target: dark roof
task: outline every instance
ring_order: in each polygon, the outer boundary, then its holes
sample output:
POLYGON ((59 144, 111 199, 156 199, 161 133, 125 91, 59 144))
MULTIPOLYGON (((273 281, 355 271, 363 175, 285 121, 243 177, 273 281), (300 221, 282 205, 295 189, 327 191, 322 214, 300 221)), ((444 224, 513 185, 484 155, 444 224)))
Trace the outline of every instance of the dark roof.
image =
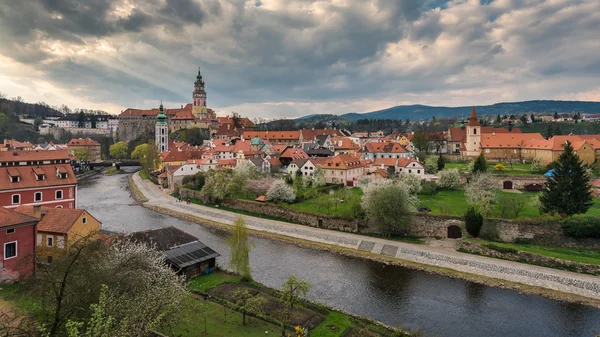
POLYGON ((305 151, 310 157, 314 156, 329 157, 334 155, 334 151, 333 153, 331 150, 324 148, 314 148, 312 149, 306 149, 305 151))
POLYGON ((136 232, 126 235, 130 238, 135 241, 154 244, 157 250, 163 252, 166 260, 177 268, 182 268, 220 256, 219 254, 201 242, 194 236, 172 226, 164 228, 139 232, 136 232))

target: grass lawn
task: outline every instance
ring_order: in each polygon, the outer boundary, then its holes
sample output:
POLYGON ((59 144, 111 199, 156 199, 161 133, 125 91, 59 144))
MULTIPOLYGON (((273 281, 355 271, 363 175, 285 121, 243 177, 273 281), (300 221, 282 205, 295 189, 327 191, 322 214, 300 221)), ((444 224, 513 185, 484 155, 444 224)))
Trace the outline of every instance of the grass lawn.
POLYGON ((42 304, 39 298, 35 298, 26 293, 22 284, 16 283, 12 284, 5 284, 1 285, 0 295, 0 299, 4 300, 12 305, 17 309, 21 311, 33 314, 40 313, 42 310, 42 304))
POLYGON ((495 242, 478 239, 467 239, 467 240, 481 244, 489 244, 506 248, 511 248, 517 250, 531 253, 565 260, 596 265, 600 265, 600 249, 592 249, 572 248, 564 247, 544 246, 528 244, 507 243, 501 242, 495 242))
POLYGON ((353 325, 349 316, 339 312, 329 312, 325 319, 319 326, 309 332, 311 336, 326 337, 335 337, 342 336, 347 329, 353 325), (335 326, 335 330, 331 328, 335 326))
MULTIPOLYGON (((519 163, 515 164, 503 163, 502 164, 506 167, 506 171, 498 171, 493 168, 499 162, 488 162, 487 164, 488 170, 487 168, 488 173, 496 175, 519 176, 540 176, 540 174, 534 173, 531 172, 531 164, 523 164, 519 163)), ((468 172, 468 163, 457 163, 449 162, 445 164, 445 169, 458 169, 461 173, 468 172)))
POLYGON ((202 292, 206 292, 206 290, 213 288, 223 283, 227 282, 237 284, 241 282, 241 276, 219 271, 212 273, 208 275, 204 275, 197 277, 193 279, 188 282, 188 288, 195 291, 202 292))
POLYGON ((238 312, 228 309, 219 304, 210 301, 199 299, 190 294, 185 300, 180 313, 180 320, 175 327, 165 327, 160 331, 170 336, 193 337, 203 335, 206 330, 206 336, 220 337, 243 336, 253 337, 278 336, 281 329, 277 326, 258 319, 246 316, 247 325, 242 326, 242 314, 238 312), (205 316, 206 318, 206 327, 205 324, 205 316))
MULTIPOLYGON (((420 205, 431 208, 433 214, 445 214, 441 211, 445 209, 448 215, 463 216, 466 212, 469 206, 464 195, 464 190, 442 190, 433 195, 419 195, 420 205)), ((532 192, 512 193, 498 190, 496 196, 497 200, 504 197, 511 198, 521 198, 526 200, 526 208, 519 214, 519 218, 528 217, 534 217, 539 216, 539 210, 535 208, 533 202, 537 192, 532 192)), ((594 198, 594 205, 588 210, 587 215, 596 216, 600 216, 600 199, 594 198)), ((499 205, 496 203, 490 217, 500 217, 499 205)))
POLYGON ((331 203, 328 205, 324 205, 318 202, 315 198, 305 200, 290 204, 283 203, 279 205, 298 211, 318 215, 325 215, 341 217, 345 214, 349 214, 352 206, 357 200, 359 203, 363 193, 360 188, 351 188, 346 190, 347 193, 343 203, 339 202, 331 203))

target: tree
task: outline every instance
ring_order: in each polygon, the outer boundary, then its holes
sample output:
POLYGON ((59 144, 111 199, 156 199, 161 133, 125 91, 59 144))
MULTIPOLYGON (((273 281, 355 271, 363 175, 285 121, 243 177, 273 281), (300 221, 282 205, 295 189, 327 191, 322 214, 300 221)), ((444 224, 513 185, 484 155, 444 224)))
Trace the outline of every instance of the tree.
POLYGON ((286 182, 280 179, 274 182, 271 186, 267 192, 267 198, 273 201, 278 201, 290 203, 294 202, 296 198, 296 194, 293 188, 285 183, 286 182))
POLYGON ((259 196, 262 195, 266 195, 267 192, 272 185, 276 180, 275 178, 260 178, 262 179, 257 179, 249 180, 245 186, 245 190, 248 192, 252 193, 259 196))
POLYGON ((494 179, 490 176, 484 173, 480 173, 473 176, 465 188, 466 199, 468 204, 475 208, 477 212, 485 216, 491 211, 493 202, 495 197, 495 188, 494 179))
POLYGON ((314 171, 313 176, 313 187, 320 187, 325 185, 326 183, 325 177, 325 173, 321 166, 319 165, 318 164, 314 171))
POLYGON ((87 162, 89 159, 90 155, 89 151, 85 148, 77 148, 73 150, 73 155, 76 160, 80 162, 87 162))
POLYGON ((560 123, 555 123, 554 130, 554 135, 562 135, 563 133, 561 128, 560 123))
POLYGON ((231 248, 231 254, 229 264, 235 272, 242 276, 242 280, 251 280, 250 257, 249 253, 250 253, 251 246, 248 240, 248 235, 246 225, 244 219, 240 216, 234 221, 234 229, 231 237, 227 238, 226 242, 231 248))
POLYGON ((424 131, 419 131, 415 132, 411 141, 415 149, 420 152, 424 152, 428 154, 429 152, 429 142, 424 131))
POLYGON ((457 189, 460 185, 460 174, 458 169, 452 169, 446 170, 439 171, 437 175, 438 179, 437 183, 439 188, 446 189, 457 189))
POLYGON ((531 123, 535 123, 536 121, 536 119, 533 113, 532 112, 530 116, 531 122, 531 123))
POLYGON ((430 174, 434 174, 437 173, 437 164, 438 160, 434 157, 433 156, 429 156, 425 161, 425 163, 424 164, 426 173, 430 174))
POLYGON ((553 117, 555 120, 559 118, 558 112, 555 111, 553 115, 553 117))
POLYGON ((496 118, 496 122, 499 124, 503 123, 502 122, 502 119, 500 115, 498 114, 496 118))
POLYGON ((238 174, 243 180, 253 179, 257 177, 258 177, 258 173, 257 168, 253 163, 248 160, 245 160, 240 162, 236 165, 234 169, 234 173, 238 174))
POLYGON ((264 306, 267 304, 267 300, 263 297, 259 296, 255 296, 246 289, 238 289, 233 293, 233 299, 235 300, 235 304, 239 309, 242 313, 243 316, 242 325, 246 326, 246 314, 249 313, 258 314, 262 314, 264 306))
POLYGON ((437 170, 440 171, 444 169, 445 167, 445 162, 444 158, 440 152, 437 162, 437 170))
POLYGON ((554 126, 552 124, 548 124, 546 130, 545 135, 544 135, 546 139, 549 139, 553 137, 554 135, 554 126))
POLYGON ((78 115, 78 127, 81 128, 85 128, 85 124, 86 118, 85 113, 82 111, 80 111, 78 115))
POLYGON ((410 173, 405 172, 401 172, 398 174, 397 181, 402 184, 403 184, 407 187, 408 191, 409 194, 414 195, 420 193, 422 184, 421 183, 421 179, 417 175, 410 173))
POLYGON ((528 119, 526 114, 523 114, 520 119, 520 120, 522 124, 526 124, 528 119))
POLYGON ((118 160, 122 160, 128 156, 128 145, 125 141, 121 141, 114 144, 110 145, 109 149, 109 153, 111 157, 118 160))
POLYGON ((284 307, 279 313, 279 317, 281 324, 282 333, 282 337, 286 336, 285 332, 285 328, 287 324, 291 318, 293 311, 294 306, 300 296, 305 296, 310 290, 311 286, 309 282, 302 280, 297 279, 295 275, 291 275, 283 284, 281 287, 280 298, 284 305, 284 307))
POLYGON ((153 140, 149 140, 147 143, 136 146, 134 150, 131 155, 131 157, 140 161, 142 168, 145 172, 149 173, 153 172, 156 168, 159 160, 156 146, 153 140))
POLYGON ((485 173, 487 170, 487 162, 482 152, 474 161, 472 173, 485 173))
POLYGON ((546 172, 544 164, 543 166, 541 158, 536 157, 532 159, 531 168, 531 172, 539 174, 544 173, 546 172))
POLYGON ((505 166, 503 164, 499 163, 495 165, 494 168, 497 171, 502 172, 507 170, 505 166))
POLYGON ((541 209, 543 213, 557 212, 561 214, 569 215, 581 213, 585 213, 593 204, 590 183, 590 177, 582 162, 574 151, 571 143, 567 141, 562 152, 557 161, 552 175, 547 178, 545 185, 540 197, 541 209))
POLYGON ((34 128, 35 126, 36 130, 38 130, 40 125, 42 125, 44 121, 43 120, 42 118, 38 116, 38 117, 35 118, 34 123, 34 128))
POLYGON ((44 327, 48 336, 63 335, 68 320, 79 321, 90 321, 94 311, 92 304, 99 303, 102 285, 106 285, 105 311, 117 321, 123 324, 128 336, 144 337, 153 326, 165 324, 177 317, 179 305, 186 293, 182 278, 166 265, 163 254, 144 244, 133 242, 125 237, 108 242, 94 239, 90 236, 69 243, 62 253, 49 264, 41 260, 46 256, 37 253, 36 260, 38 267, 35 278, 29 281, 27 289, 32 295, 45 303, 39 324, 44 327))
POLYGON ((400 183, 379 183, 371 182, 364 190, 364 194, 362 198, 362 205, 368 220, 374 226, 379 227, 380 231, 384 236, 389 237, 393 234, 402 234, 407 232, 411 223, 411 210, 414 206, 409 195, 407 185, 400 183))
POLYGON ((482 214, 477 211, 474 207, 470 207, 467 211, 465 215, 465 223, 466 229, 469 234, 474 237, 478 237, 480 232, 483 225, 483 218, 482 214))
POLYGON ((222 200, 226 197, 236 195, 242 192, 246 182, 240 175, 233 172, 222 170, 209 170, 205 175, 206 178, 204 186, 202 187, 201 194, 213 201, 217 202, 222 200))

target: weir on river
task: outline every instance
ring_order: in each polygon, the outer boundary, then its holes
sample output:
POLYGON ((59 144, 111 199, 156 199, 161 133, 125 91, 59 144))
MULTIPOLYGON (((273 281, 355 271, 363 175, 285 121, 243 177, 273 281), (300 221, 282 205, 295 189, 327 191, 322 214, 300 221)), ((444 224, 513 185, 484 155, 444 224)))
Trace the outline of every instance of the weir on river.
MULTIPOLYGON (((594 336, 593 330, 600 332, 600 310, 582 305, 554 301, 540 296, 520 294, 514 291, 496 288, 372 261, 303 248, 286 243, 253 237, 255 245, 251 252, 252 277, 257 281, 271 287, 277 287, 293 274, 312 283, 308 298, 357 315, 366 316, 392 326, 400 326, 406 329, 419 330, 426 336, 460 336, 464 337, 495 336, 594 336)), ((226 268, 230 251, 225 242, 227 233, 161 214, 142 207, 133 201, 127 189, 127 175, 120 174, 112 176, 96 176, 79 182, 78 207, 87 209, 91 214, 103 223, 102 229, 115 232, 129 232, 169 226, 174 226, 192 234, 222 255, 216 262, 226 268)))

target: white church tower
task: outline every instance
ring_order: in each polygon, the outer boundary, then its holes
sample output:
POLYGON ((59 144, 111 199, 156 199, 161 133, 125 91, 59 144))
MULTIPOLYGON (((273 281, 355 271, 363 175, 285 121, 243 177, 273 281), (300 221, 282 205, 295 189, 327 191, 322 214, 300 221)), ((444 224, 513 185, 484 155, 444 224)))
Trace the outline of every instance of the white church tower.
POLYGON ((164 114, 162 101, 159 109, 159 113, 157 116, 155 131, 155 142, 157 146, 158 154, 168 150, 168 127, 167 116, 164 114))
POLYGON ((481 127, 476 114, 475 108, 473 107, 467 126, 466 139, 465 148, 466 146, 466 156, 479 156, 480 152, 481 136, 481 127))

